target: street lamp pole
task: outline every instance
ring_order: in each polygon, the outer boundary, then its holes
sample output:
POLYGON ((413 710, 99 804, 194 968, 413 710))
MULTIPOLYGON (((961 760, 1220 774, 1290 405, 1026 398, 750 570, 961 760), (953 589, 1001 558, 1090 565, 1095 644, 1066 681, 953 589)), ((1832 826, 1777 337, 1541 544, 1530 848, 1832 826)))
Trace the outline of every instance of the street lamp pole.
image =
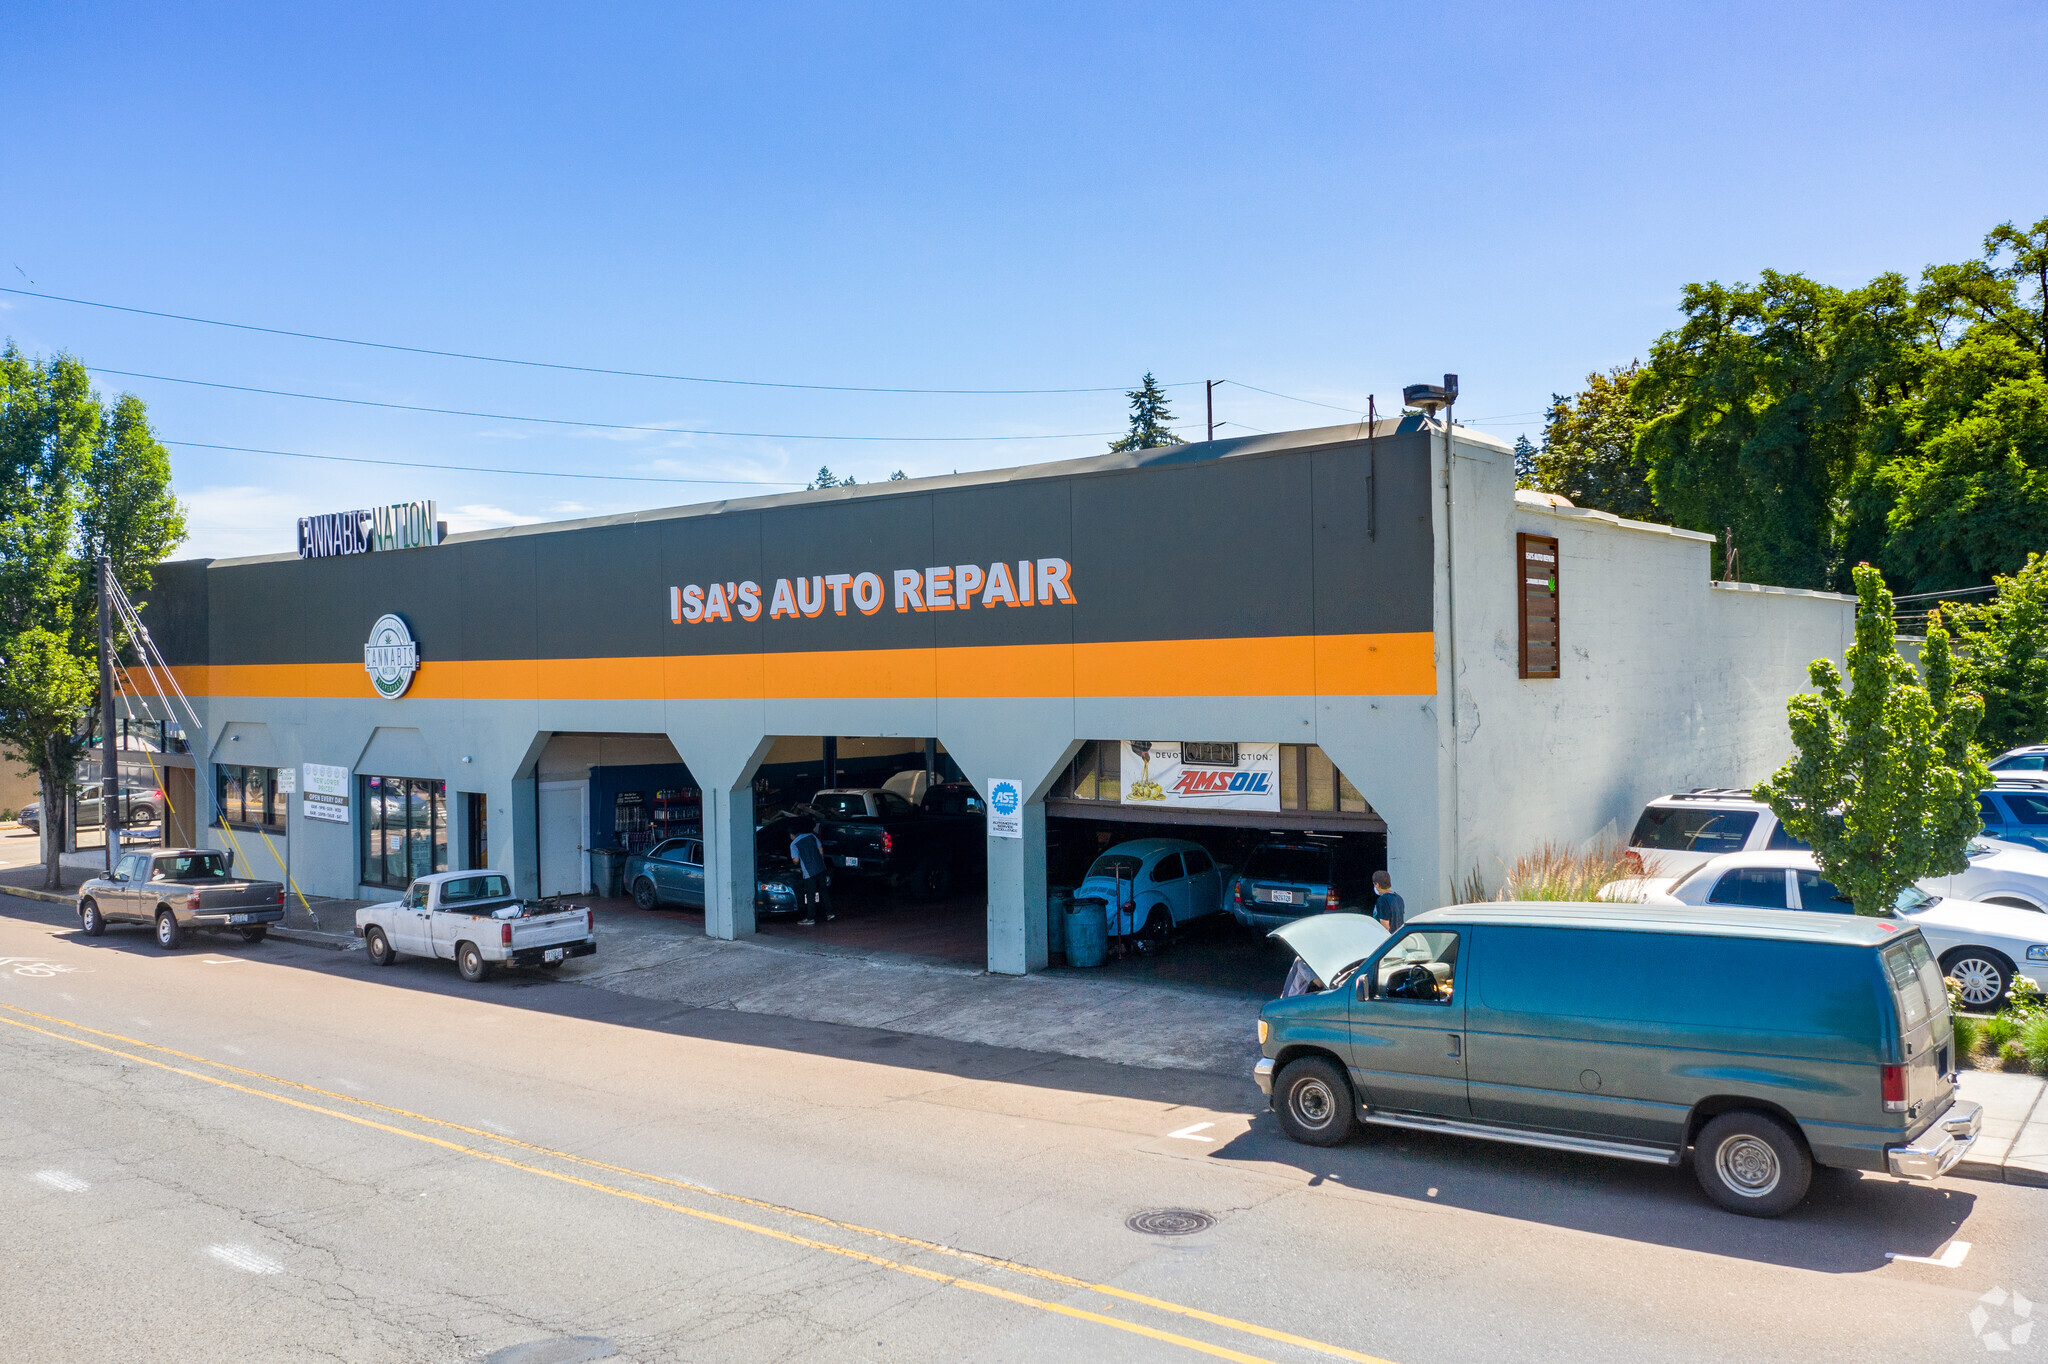
POLYGON ((103 753, 101 792, 102 825, 107 867, 110 873, 118 860, 122 810, 119 784, 116 697, 113 684, 113 649, 112 598, 114 582, 111 558, 101 555, 97 561, 99 581, 98 613, 99 659, 103 753))

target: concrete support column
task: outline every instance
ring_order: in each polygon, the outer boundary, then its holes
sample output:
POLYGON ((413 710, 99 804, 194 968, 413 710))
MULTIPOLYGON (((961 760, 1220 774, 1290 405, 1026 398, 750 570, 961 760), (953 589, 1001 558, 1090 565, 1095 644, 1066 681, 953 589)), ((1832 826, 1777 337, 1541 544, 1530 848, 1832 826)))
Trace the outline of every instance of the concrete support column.
POLYGON ((755 907, 756 876, 754 839, 755 829, 751 771, 738 788, 703 786, 706 907, 704 928, 708 936, 729 940, 753 935, 756 930, 755 907))
POLYGON ((540 873, 538 823, 538 789, 533 773, 530 769, 526 774, 510 782, 508 827, 503 831, 504 843, 498 844, 499 830, 493 830, 492 862, 511 876, 515 894, 525 898, 538 898, 540 894, 540 873))
POLYGON ((755 933, 755 898, 757 882, 754 853, 756 827, 753 780, 774 739, 759 733, 758 714, 724 725, 708 724, 687 734, 669 733, 672 741, 702 793, 705 894, 705 929, 708 936, 731 940, 755 933))
POLYGON ((983 716, 963 715, 957 738, 946 735, 947 710, 941 709, 941 734, 946 750, 985 799, 992 779, 1017 780, 1025 796, 1021 839, 988 837, 987 910, 987 969, 994 974, 1023 974, 1044 968, 1047 962, 1045 812, 1043 802, 1054 781, 1081 746, 1067 737, 1073 730, 1071 703, 1055 701, 1016 702, 1005 726, 989 726, 983 716))
POLYGON ((1040 798, 1025 803, 1022 812, 1023 838, 988 838, 987 908, 988 918, 987 937, 988 971, 1001 974, 1024 974, 1046 968, 1050 945, 1048 940, 1045 806, 1040 798))

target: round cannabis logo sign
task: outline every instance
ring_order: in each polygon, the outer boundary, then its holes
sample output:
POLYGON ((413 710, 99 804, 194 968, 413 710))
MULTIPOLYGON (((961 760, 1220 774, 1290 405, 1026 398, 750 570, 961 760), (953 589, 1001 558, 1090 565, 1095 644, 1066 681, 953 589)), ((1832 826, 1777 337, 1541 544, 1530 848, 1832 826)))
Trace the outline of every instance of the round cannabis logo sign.
POLYGON ((385 614, 374 623, 364 650, 364 664, 377 694, 386 699, 397 699, 407 690, 418 666, 418 650, 405 622, 397 614, 385 614))

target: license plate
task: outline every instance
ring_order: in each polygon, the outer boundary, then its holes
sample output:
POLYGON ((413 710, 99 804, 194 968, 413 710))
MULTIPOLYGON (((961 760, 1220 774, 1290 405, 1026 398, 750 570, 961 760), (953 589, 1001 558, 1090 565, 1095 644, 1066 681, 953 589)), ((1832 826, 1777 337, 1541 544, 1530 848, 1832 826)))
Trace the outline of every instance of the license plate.
POLYGON ((1273 903, 1292 904, 1296 902, 1295 892, 1283 890, 1270 891, 1270 898, 1273 903))
POLYGON ((245 924, 250 922, 251 916, 247 914, 234 914, 229 916, 228 922, 231 924, 245 924))
POLYGON ((560 948, 547 949, 544 955, 544 961, 551 963, 563 960, 564 956, 564 949, 560 948))
POLYGON ((851 856, 844 856, 838 859, 843 866, 851 868, 859 866, 861 860, 857 857, 851 856))

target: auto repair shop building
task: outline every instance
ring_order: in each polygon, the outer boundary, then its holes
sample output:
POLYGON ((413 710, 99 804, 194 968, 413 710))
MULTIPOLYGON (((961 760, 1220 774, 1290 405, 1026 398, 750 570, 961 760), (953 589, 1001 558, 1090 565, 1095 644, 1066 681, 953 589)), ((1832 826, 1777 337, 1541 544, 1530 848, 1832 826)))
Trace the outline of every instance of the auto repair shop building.
POLYGON ((1839 658, 1852 636, 1853 601, 1836 595, 1710 582, 1710 537, 1573 508, 1515 489, 1511 451, 1493 439, 1411 414, 1398 420, 1224 440, 980 473, 854 486, 447 536, 301 535, 302 554, 162 565, 146 613, 153 639, 202 717, 233 840, 260 875, 274 857, 309 895, 388 897, 423 870, 483 864, 512 873, 522 893, 586 890, 591 846, 662 816, 704 831, 707 932, 727 938, 754 932, 754 802, 765 773, 828 742, 898 755, 934 746, 981 790, 1016 783, 1015 837, 988 838, 987 959, 991 971, 1020 974, 1046 964, 1046 821, 1091 813, 1150 821, 1373 830, 1412 911, 1451 901, 1473 873, 1496 885, 1504 861, 1538 843, 1626 831, 1645 799, 1676 789, 1754 782, 1789 751, 1784 705, 1817 655, 1839 658))

